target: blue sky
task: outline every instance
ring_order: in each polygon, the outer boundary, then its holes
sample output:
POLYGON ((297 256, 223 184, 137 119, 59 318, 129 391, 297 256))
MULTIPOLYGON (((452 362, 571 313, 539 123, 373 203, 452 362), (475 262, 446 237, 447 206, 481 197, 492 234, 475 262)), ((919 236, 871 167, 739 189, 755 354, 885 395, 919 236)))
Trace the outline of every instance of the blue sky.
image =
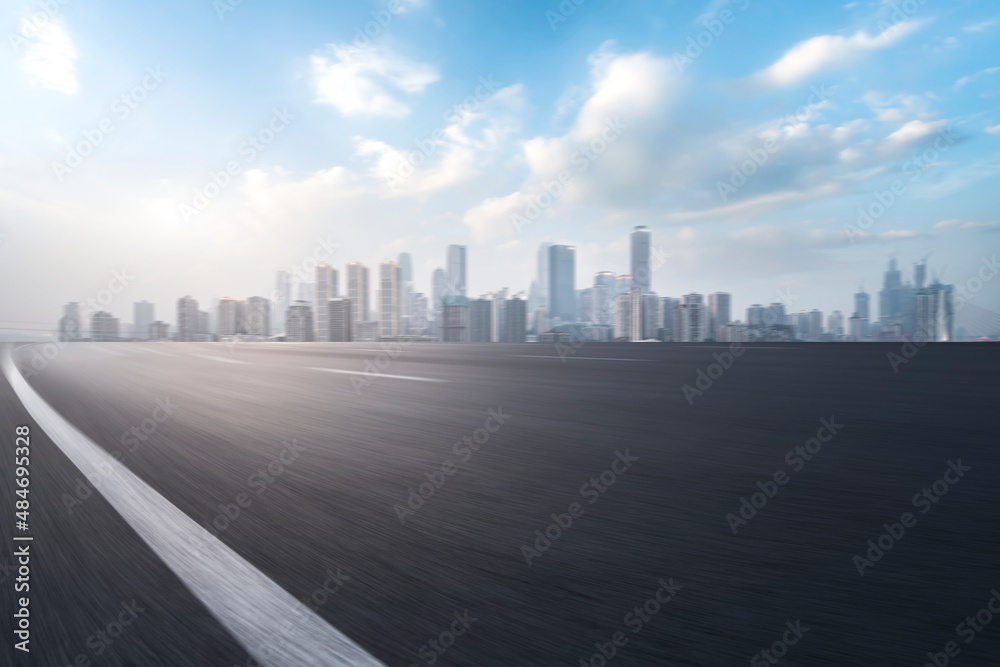
MULTIPOLYGON (((176 298, 189 293, 202 300, 270 293, 275 270, 298 264, 327 236, 339 245, 333 264, 359 260, 372 266, 403 251, 412 252, 417 288, 426 291, 448 243, 469 244, 469 292, 528 289, 541 241, 577 245, 579 288, 598 270, 628 272, 628 231, 635 225, 649 225, 657 253, 652 287, 663 296, 730 290, 738 315, 748 304, 793 294, 793 309, 851 310, 851 294, 860 282, 875 291, 887 259, 895 253, 908 278, 911 263, 929 254, 931 271, 963 283, 999 245, 1000 7, 994 2, 768 2, 757 0, 694 2, 452 2, 409 0, 344 3, 191 0, 162 3, 5 2, 0 21, 6 44, 0 59, 3 123, 0 139, 0 274, 4 321, 54 322, 63 302, 91 297, 121 268, 134 277, 108 309, 130 322, 132 300, 154 300, 158 316, 172 322, 176 298), (859 225, 859 208, 876 214, 859 225)), ((999 310, 1000 279, 978 293, 978 306, 999 310)))

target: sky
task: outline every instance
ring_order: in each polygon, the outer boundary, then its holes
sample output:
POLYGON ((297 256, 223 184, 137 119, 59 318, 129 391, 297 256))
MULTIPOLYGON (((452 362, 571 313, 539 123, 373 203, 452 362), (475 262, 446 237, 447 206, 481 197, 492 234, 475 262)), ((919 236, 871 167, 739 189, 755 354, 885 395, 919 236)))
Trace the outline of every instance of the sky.
MULTIPOLYGON (((876 293, 889 257, 896 256, 907 280, 922 257, 944 282, 965 284, 996 251, 1000 237, 1000 6, 985 0, 882 2, 653 1, 447 2, 440 0, 378 0, 347 3, 247 0, 180 0, 164 3, 12 1, 0 8, 0 119, 0 326, 9 331, 57 321, 65 302, 88 300, 110 289, 106 310, 131 323, 133 301, 153 301, 158 319, 174 322, 177 298, 190 293, 205 310, 214 298, 271 294, 276 270, 305 266, 317 255, 341 269, 352 259, 371 265, 411 252, 416 290, 426 292, 449 243, 468 245, 468 294, 528 290, 542 241, 577 247, 577 288, 590 286, 595 271, 629 272, 628 234, 638 224, 652 230, 653 289, 662 296, 731 291, 736 318, 751 304, 784 300, 790 308, 850 311, 859 284, 876 293)), ((1000 311, 1000 278, 975 293, 977 306, 1000 311)))

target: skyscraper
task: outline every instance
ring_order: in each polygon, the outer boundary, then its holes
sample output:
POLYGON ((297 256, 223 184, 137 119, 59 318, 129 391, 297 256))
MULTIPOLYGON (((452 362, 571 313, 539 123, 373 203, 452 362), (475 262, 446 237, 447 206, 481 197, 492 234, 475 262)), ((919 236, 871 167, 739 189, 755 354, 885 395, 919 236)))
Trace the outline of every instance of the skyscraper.
POLYGON ((413 302, 414 296, 412 272, 412 259, 409 253, 403 252, 398 255, 397 263, 400 268, 400 333, 411 333, 412 329, 411 321, 413 313, 413 302))
POLYGON ((134 329, 133 336, 141 340, 147 340, 150 334, 149 325, 155 320, 154 313, 154 304, 147 301, 142 301, 133 303, 134 315, 133 319, 134 329))
POLYGON ((93 341, 111 341, 119 338, 119 321, 109 313, 104 311, 97 311, 92 315, 91 330, 91 337, 93 341))
POLYGON ((834 310, 828 318, 827 332, 835 338, 844 334, 844 318, 842 312, 839 310, 834 310))
POLYGON ((309 342, 314 340, 313 312, 309 303, 301 300, 295 300, 289 308, 286 314, 286 341, 291 342, 309 342))
POLYGON ((199 316, 198 302, 188 295, 179 299, 177 303, 177 341, 184 342, 188 342, 196 340, 199 316))
POLYGON ((78 302, 69 302, 64 308, 64 312, 63 316, 59 321, 59 340, 64 342, 76 340, 81 337, 81 323, 78 302))
POLYGON ((432 298, 431 311, 436 314, 442 306, 442 301, 448 294, 448 279, 445 270, 441 268, 438 268, 433 271, 432 278, 432 298))
POLYGON ((287 271, 279 270, 276 274, 275 309, 274 325, 277 331, 283 332, 285 327, 285 315, 291 301, 291 291, 290 276, 287 271))
POLYGON ((458 245, 452 244, 447 247, 447 267, 448 289, 449 295, 460 296, 466 296, 466 291, 467 247, 463 245, 458 245))
POLYGON ((631 233, 630 244, 630 268, 634 281, 634 285, 640 288, 642 293, 649 292, 651 287, 650 247, 651 235, 646 226, 636 226, 631 233))
POLYGON ((240 316, 239 301, 233 298, 227 297, 222 297, 218 303, 217 334, 220 336, 233 336, 240 332, 242 318, 240 316))
POLYGON ((347 298, 337 297, 327 301, 327 308, 328 314, 327 318, 328 326, 328 330, 325 339, 331 342, 350 342, 352 339, 352 327, 351 322, 352 310, 350 302, 347 298))
POLYGON ((549 249, 549 286, 548 295, 550 316, 554 319, 558 318, 563 323, 574 322, 576 314, 575 293, 575 247, 566 245, 552 245, 549 249))
POLYGON ((615 273, 608 271, 603 271, 595 274, 592 290, 592 304, 591 308, 594 324, 607 325, 612 324, 615 273))
POLYGON ((855 304, 855 313, 859 319, 858 325, 861 338, 869 337, 870 315, 870 295, 861 288, 854 296, 855 304))
POLYGON ((258 296, 248 297, 245 305, 243 317, 244 321, 243 329, 245 333, 251 336, 256 340, 265 340, 270 334, 271 325, 270 322, 270 303, 266 298, 258 296))
POLYGON ((353 332, 352 340, 359 340, 358 331, 359 323, 368 321, 369 315, 369 296, 370 292, 369 281, 369 269, 357 261, 352 261, 347 266, 347 297, 352 307, 351 319, 353 332))
POLYGON ((707 337, 718 339, 718 335, 719 327, 730 323, 731 319, 731 294, 724 292, 715 292, 708 295, 708 322, 707 337))
POLYGON ((527 302, 519 298, 515 297, 506 301, 504 307, 505 324, 504 328, 505 336, 505 342, 514 343, 522 343, 526 341, 527 321, 527 302))
POLYGON ((396 336, 400 334, 400 266, 388 259, 379 264, 378 315, 378 334, 379 338, 396 336))
POLYGON ((550 254, 549 249, 552 244, 548 242, 544 242, 540 244, 537 254, 537 276, 536 274, 538 304, 534 304, 534 308, 545 307, 551 311, 550 305, 550 254))
POLYGON ((404 252, 398 255, 397 264, 399 265, 401 273, 401 282, 405 283, 414 281, 413 280, 412 258, 410 253, 404 252))
POLYGON ((701 342, 704 337, 704 319, 703 298, 701 294, 691 293, 682 297, 682 303, 680 307, 681 315, 681 342, 701 342))
POLYGON ((660 298, 653 290, 641 295, 642 303, 642 333, 641 337, 643 340, 652 339, 656 339, 662 323, 662 303, 660 298))
POLYGON ((819 340, 821 335, 823 334, 823 313, 817 309, 813 309, 809 314, 810 326, 809 324, 811 340, 819 340))
POLYGON ((329 313, 326 303, 331 299, 337 296, 338 284, 338 275, 336 270, 326 263, 319 263, 315 272, 315 299, 316 341, 327 341, 329 333, 328 317, 329 313))
POLYGON ((469 338, 470 342, 492 342, 492 300, 483 297, 470 301, 470 334, 469 338))

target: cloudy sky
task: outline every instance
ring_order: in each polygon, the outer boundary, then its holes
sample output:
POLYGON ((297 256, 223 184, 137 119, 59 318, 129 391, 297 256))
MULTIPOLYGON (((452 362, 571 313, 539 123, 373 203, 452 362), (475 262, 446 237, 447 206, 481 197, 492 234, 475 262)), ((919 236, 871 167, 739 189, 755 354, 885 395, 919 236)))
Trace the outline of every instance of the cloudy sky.
MULTIPOLYGON (((0 110, 0 326, 9 329, 57 320, 63 303, 94 297, 122 270, 129 279, 107 309, 129 322, 133 300, 154 301, 158 317, 173 322, 176 298, 189 293, 201 301, 271 293, 275 270, 299 265, 323 243, 336 243, 332 264, 358 260, 372 266, 405 250, 413 255, 417 288, 426 292, 450 242, 469 245, 469 294, 529 287, 539 243, 549 241, 577 246, 577 287, 588 286, 599 269, 628 273, 628 231, 637 224, 653 230, 654 288, 661 295, 730 290, 738 315, 748 304, 792 297, 792 308, 851 311, 851 295, 859 283, 876 292, 887 259, 895 253, 908 279, 912 263, 924 256, 946 282, 964 283, 1000 241, 1000 9, 995 2, 769 2, 764 0, 481 2, 374 0, 351 3, 184 0, 144 3, 14 0, 3 4, 0 110)), ((979 305, 999 311, 1000 278, 981 292, 979 305)))

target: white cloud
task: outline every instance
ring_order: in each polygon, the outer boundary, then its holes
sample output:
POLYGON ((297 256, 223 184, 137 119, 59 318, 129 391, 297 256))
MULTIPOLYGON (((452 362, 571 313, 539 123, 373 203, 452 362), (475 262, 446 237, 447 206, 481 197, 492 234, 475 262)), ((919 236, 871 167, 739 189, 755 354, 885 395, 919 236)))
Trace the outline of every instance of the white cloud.
POLYGON ((1000 72, 1000 67, 993 67, 991 68, 984 69, 969 75, 965 76, 958 79, 955 84, 955 91, 983 76, 1000 72))
POLYGON ((1000 134, 1000 124, 992 126, 985 128, 985 132, 989 133, 990 134, 1000 134))
POLYGON ((796 44, 769 67, 753 75, 752 80, 760 84, 773 87, 782 87, 796 85, 804 81, 821 70, 836 67, 842 68, 850 66, 856 59, 865 53, 887 47, 919 28, 925 21, 910 20, 899 23, 876 35, 872 36, 862 29, 849 37, 838 35, 820 35, 796 44))
POLYGON ((24 19, 21 34, 30 34, 37 29, 37 33, 28 41, 21 62, 22 70, 33 77, 34 82, 42 87, 70 95, 75 94, 79 89, 75 71, 76 50, 70 37, 63 27, 55 21, 50 21, 37 28, 24 19))
POLYGON ((432 66, 408 60, 384 47, 375 46, 359 49, 352 46, 330 45, 331 56, 313 55, 311 61, 318 102, 331 105, 345 115, 361 115, 401 117, 410 113, 411 108, 386 88, 412 94, 422 92, 424 88, 439 79, 439 74, 432 66))
POLYGON ((974 33, 981 32, 988 28, 994 26, 999 22, 996 20, 987 20, 976 24, 962 27, 963 31, 974 33))

